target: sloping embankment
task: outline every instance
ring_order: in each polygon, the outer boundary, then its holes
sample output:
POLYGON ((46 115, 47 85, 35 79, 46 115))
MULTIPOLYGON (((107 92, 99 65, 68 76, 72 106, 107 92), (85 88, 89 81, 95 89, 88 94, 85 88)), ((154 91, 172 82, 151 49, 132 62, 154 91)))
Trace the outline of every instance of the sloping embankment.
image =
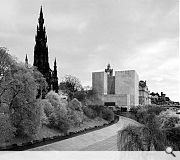
POLYGON ((76 151, 81 150, 86 147, 93 144, 107 139, 113 136, 117 135, 117 131, 118 131, 129 125, 139 125, 139 123, 131 119, 124 117, 119 117, 119 121, 116 123, 108 127, 106 127, 102 129, 91 132, 84 134, 71 138, 57 142, 50 144, 38 147, 29 150, 38 151, 46 151, 50 150, 57 151, 76 151))

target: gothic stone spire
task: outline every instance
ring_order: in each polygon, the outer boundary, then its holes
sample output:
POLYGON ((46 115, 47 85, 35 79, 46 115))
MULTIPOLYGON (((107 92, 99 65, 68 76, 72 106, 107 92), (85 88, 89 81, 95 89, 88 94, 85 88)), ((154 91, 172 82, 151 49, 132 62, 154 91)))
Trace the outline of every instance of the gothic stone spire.
POLYGON ((54 77, 57 77, 57 67, 56 63, 56 59, 55 57, 54 66, 54 77))
POLYGON ((25 67, 28 68, 28 60, 27 55, 26 53, 25 63, 25 67))
POLYGON ((36 43, 34 49, 34 66, 38 67, 37 68, 44 76, 45 77, 49 87, 50 90, 51 86, 50 83, 51 79, 51 71, 49 65, 48 51, 47 42, 47 37, 44 25, 44 21, 42 7, 41 5, 40 13, 38 21, 39 22, 37 26, 37 33, 35 37, 35 41, 36 43))
POLYGON ((57 94, 58 92, 58 83, 57 70, 56 59, 55 57, 54 65, 54 69, 52 79, 53 84, 52 82, 53 89, 57 94))

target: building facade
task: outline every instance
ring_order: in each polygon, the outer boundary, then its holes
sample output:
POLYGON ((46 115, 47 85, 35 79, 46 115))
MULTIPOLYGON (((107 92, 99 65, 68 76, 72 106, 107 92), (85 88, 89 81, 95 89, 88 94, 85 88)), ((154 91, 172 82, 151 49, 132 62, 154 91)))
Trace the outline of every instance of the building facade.
POLYGON ((134 106, 139 104, 139 92, 138 88, 139 82, 138 76, 135 70, 117 71, 115 71, 115 75, 113 77, 113 68, 112 70, 109 64, 108 65, 104 72, 93 72, 92 75, 92 90, 94 90, 97 94, 99 97, 101 101, 101 105, 107 105, 116 106, 114 105, 123 106, 134 106))
MULTIPOLYGON (((58 84, 57 69, 56 60, 55 58, 54 65, 54 70, 51 70, 50 67, 49 62, 48 51, 47 40, 46 29, 44 25, 44 20, 43 15, 42 6, 41 6, 39 18, 38 20, 37 31, 35 38, 34 56, 34 61, 33 66, 37 67, 38 71, 39 71, 42 73, 48 84, 48 91, 53 90, 57 93, 58 93, 58 84)), ((28 64, 27 54, 26 56, 25 63, 26 67, 28 64)))
POLYGON ((146 81, 141 81, 143 80, 139 81, 139 104, 142 105, 147 105, 151 104, 151 100, 150 91, 149 91, 147 86, 146 81))

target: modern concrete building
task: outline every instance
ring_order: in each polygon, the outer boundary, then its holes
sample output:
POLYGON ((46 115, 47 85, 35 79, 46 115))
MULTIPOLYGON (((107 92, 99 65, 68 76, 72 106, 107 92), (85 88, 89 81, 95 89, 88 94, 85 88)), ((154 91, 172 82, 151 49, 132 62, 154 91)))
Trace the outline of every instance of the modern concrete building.
POLYGON ((98 95, 98 96, 101 100, 101 104, 115 106, 115 105, 122 106, 134 106, 139 104, 139 82, 138 75, 135 70, 117 71, 115 71, 115 76, 113 76, 113 69, 111 69, 109 63, 106 70, 103 72, 93 72, 92 75, 92 88, 98 95))
POLYGON ((139 89, 138 85, 139 83, 139 79, 137 74, 135 70, 128 70, 124 71, 116 71, 115 74, 115 94, 118 95, 123 95, 121 94, 129 95, 130 97, 130 105, 138 105, 139 103, 139 89))
POLYGON ((107 74, 104 72, 93 72, 92 75, 92 90, 95 90, 99 95, 106 94, 107 94, 107 74))

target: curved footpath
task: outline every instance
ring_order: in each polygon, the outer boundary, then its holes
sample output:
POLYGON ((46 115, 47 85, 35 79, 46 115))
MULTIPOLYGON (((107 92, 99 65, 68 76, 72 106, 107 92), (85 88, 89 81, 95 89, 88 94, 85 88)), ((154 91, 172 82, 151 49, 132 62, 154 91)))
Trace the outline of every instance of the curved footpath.
POLYGON ((35 151, 78 151, 82 150, 87 151, 109 151, 107 150, 116 151, 117 149, 117 132, 122 129, 128 125, 139 125, 139 123, 131 119, 124 117, 120 116, 119 119, 119 121, 117 123, 99 130, 91 132, 78 136, 50 144, 34 148, 28 150, 35 151))

